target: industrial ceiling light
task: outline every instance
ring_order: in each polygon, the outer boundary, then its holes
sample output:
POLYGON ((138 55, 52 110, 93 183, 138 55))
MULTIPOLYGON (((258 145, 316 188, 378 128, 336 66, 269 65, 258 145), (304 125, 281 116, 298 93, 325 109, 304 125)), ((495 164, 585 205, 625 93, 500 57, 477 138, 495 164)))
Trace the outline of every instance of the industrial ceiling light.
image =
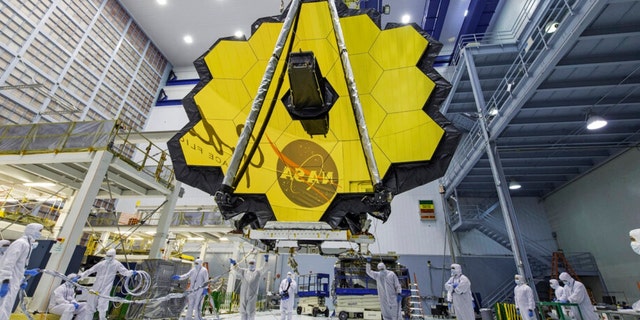
POLYGON ((489 116, 496 116, 498 114, 498 110, 497 107, 491 107, 488 111, 489 116))
POLYGON ((401 18, 401 22, 404 24, 406 24, 410 22, 411 18, 412 17, 408 14, 404 14, 401 18))
POLYGON ((234 34, 235 37, 237 38, 241 38, 245 35, 244 34, 241 30, 237 30, 234 34))
POLYGON ((193 37, 190 35, 185 35, 183 38, 184 42, 188 44, 194 43, 193 42, 193 37))
POLYGON ((516 190, 521 188, 522 187, 520 183, 515 180, 511 180, 509 183, 509 189, 512 190, 516 190))
POLYGON ((167 4, 167 0, 156 0, 159 5, 163 6, 167 4))
POLYGON ((559 24, 559 23, 555 21, 550 21, 552 22, 547 23, 544 28, 545 32, 550 34, 556 32, 558 28, 559 24))
POLYGON ((592 130, 594 130, 602 128, 607 125, 607 121, 603 118, 600 116, 590 113, 587 116, 587 129, 592 130))
POLYGON ((52 187, 56 185, 55 183, 49 182, 26 182, 28 183, 23 183, 24 186, 31 187, 52 187))

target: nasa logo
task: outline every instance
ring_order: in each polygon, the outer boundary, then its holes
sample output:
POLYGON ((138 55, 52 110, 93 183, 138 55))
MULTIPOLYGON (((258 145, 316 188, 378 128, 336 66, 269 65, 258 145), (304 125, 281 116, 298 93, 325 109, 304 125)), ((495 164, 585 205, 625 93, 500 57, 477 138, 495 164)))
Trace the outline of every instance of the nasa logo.
POLYGON ((337 168, 335 162, 325 150, 319 145, 307 140, 296 140, 286 146, 279 155, 279 159, 277 163, 277 180, 281 189, 287 198, 297 205, 308 208, 320 206, 330 201, 336 192, 339 178, 337 168))

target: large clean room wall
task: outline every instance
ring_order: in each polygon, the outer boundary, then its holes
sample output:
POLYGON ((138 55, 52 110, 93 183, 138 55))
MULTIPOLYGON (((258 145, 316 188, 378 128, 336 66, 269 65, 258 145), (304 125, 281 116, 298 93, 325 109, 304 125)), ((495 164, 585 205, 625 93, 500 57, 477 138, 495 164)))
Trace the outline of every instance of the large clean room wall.
POLYGON ((552 228, 557 234, 559 246, 566 251, 590 252, 594 255, 601 273, 611 294, 621 301, 632 303, 640 298, 640 256, 631 251, 629 231, 640 227, 640 149, 634 147, 596 170, 585 175, 580 179, 549 196, 544 203, 552 228))

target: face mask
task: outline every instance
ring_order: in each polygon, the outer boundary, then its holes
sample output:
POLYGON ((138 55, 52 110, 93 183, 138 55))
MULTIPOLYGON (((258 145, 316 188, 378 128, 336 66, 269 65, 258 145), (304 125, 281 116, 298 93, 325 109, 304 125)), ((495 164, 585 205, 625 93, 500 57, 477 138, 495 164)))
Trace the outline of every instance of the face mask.
POLYGON ((4 255, 5 252, 7 248, 6 247, 2 247, 1 249, 0 247, 0 255, 4 255))
POLYGON ((565 286, 568 285, 569 285, 569 281, 563 281, 565 280, 562 281, 565 286))
POLYGON ((636 254, 640 255, 640 242, 636 241, 634 241, 630 244, 632 249, 636 254))
POLYGON ((287 275, 287 278, 290 279, 291 279, 291 275, 287 275))
POLYGON ((195 265, 195 267, 194 267, 196 271, 198 271, 203 267, 200 265, 195 265))
POLYGON ((105 256, 105 261, 110 262, 115 258, 112 256, 105 256))
POLYGON ((558 287, 558 285, 554 283, 550 283, 550 287, 553 289, 557 289, 558 287))
POLYGON ((33 236, 34 240, 37 240, 41 238, 41 231, 38 231, 34 233, 33 236))
POLYGON ((255 271, 255 265, 251 264, 253 265, 249 265, 249 270, 251 271, 255 271))

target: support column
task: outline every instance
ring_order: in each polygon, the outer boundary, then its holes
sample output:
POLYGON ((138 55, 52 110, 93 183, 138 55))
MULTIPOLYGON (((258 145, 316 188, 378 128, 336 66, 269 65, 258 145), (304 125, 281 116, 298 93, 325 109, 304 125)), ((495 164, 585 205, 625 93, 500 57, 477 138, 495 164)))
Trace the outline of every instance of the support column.
POLYGON ((75 201, 76 197, 76 192, 74 191, 72 195, 67 200, 64 204, 63 208, 60 211, 60 213, 57 219, 52 231, 52 235, 56 235, 59 234, 71 208, 72 203, 75 201))
MULTIPOLYGON (((231 305, 226 303, 228 303, 232 300, 231 299, 233 293, 235 289, 236 275, 234 272, 229 272, 228 277, 226 295, 225 303, 227 308, 230 313, 231 311, 231 305)), ((233 251, 232 255, 232 259, 233 259, 238 262, 241 248, 243 244, 240 242, 236 241, 236 246, 233 251)), ((232 268, 231 264, 229 268, 232 268)))
POLYGON ((99 241, 99 247, 97 248, 95 253, 105 253, 106 255, 106 250, 108 250, 110 234, 112 232, 106 231, 105 231, 101 233, 99 241))
POLYGON ((149 259, 162 259, 161 248, 163 248, 168 238, 170 223, 171 225, 171 220, 181 189, 181 182, 176 181, 172 193, 166 197, 166 201, 161 210, 155 237, 151 246, 149 254, 149 259))
MULTIPOLYGON (((72 205, 59 233, 55 238, 60 238, 65 239, 61 253, 52 253, 46 267, 49 270, 55 270, 62 273, 66 273, 73 254, 83 232, 83 228, 105 176, 113 156, 109 151, 102 150, 96 152, 86 174, 85 178, 82 183, 75 196, 72 205)), ((47 274, 43 274, 33 298, 30 306, 32 310, 37 310, 41 312, 46 310, 46 306, 53 291, 59 284, 60 280, 47 274)))
POLYGON ((205 239, 202 243, 200 251, 200 253, 199 257, 204 263, 206 255, 208 248, 208 243, 205 239))
MULTIPOLYGON (((528 283, 534 285, 533 279, 525 248, 523 244, 522 236, 518 225, 514 207, 509 193, 508 184, 506 181, 497 150, 495 142, 489 135, 488 127, 485 116, 487 114, 486 105, 479 79, 478 79, 474 61, 471 52, 466 50, 463 54, 465 61, 479 117, 478 119, 485 142, 485 146, 492 172, 505 224, 518 273, 526 278, 528 283)), ((534 289, 534 298, 538 301, 538 296, 534 289)))

